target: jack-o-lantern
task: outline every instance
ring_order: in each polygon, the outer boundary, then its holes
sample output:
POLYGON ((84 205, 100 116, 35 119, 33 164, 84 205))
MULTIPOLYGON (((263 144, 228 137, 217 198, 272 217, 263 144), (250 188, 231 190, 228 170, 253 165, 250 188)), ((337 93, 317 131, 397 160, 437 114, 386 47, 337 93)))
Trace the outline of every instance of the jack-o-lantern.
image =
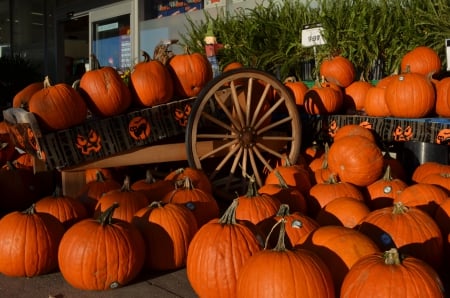
POLYGON ((129 123, 128 128, 130 136, 135 140, 139 140, 138 141, 147 139, 150 135, 151 130, 150 123, 145 118, 140 116, 135 116, 137 117, 132 118, 129 123))
POLYGON ((450 129, 443 129, 439 131, 437 136, 436 137, 436 143, 439 144, 449 144, 450 142, 450 129))
POLYGON ((32 129, 28 127, 27 130, 27 139, 30 145, 35 151, 39 151, 39 147, 33 131, 32 129))
POLYGON ((101 150, 102 146, 101 142, 101 138, 100 136, 95 130, 91 129, 88 134, 89 135, 85 136, 79 134, 77 135, 76 144, 77 148, 80 149, 81 153, 84 155, 90 155, 92 152, 97 153, 101 150))
POLYGON ((176 108, 175 111, 175 118, 180 126, 182 127, 186 127, 191 111, 192 108, 190 104, 186 104, 183 109, 176 108))
POLYGON ((396 126, 398 127, 394 130, 393 135, 395 141, 408 141, 412 139, 414 133, 412 127, 408 125, 406 128, 402 128, 401 126, 396 126))

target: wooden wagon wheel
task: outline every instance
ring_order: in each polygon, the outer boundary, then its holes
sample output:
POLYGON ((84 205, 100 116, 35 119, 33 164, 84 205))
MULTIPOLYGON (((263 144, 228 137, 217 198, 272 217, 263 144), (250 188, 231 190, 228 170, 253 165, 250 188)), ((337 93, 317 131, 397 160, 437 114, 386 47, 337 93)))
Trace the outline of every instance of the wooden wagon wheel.
POLYGON ((186 147, 189 166, 204 170, 210 178, 216 191, 233 195, 245 191, 248 177, 254 177, 258 185, 262 185, 267 171, 272 171, 277 162, 286 157, 294 164, 300 155, 301 135, 301 122, 297 107, 292 95, 280 81, 270 74, 259 70, 248 68, 242 68, 227 72, 215 78, 206 85, 198 96, 192 108, 186 130, 186 147))

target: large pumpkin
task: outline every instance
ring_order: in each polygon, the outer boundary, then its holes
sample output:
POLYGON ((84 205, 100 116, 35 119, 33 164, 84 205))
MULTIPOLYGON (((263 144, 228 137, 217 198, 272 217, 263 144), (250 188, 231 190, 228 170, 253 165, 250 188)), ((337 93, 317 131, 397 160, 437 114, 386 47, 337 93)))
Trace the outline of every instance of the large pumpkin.
POLYGON ((356 71, 354 66, 352 62, 348 58, 341 56, 334 56, 336 57, 329 58, 322 61, 319 68, 320 75, 324 77, 328 81, 336 84, 344 88, 348 87, 355 79, 356 71))
POLYGON ((364 187, 376 181, 382 176, 384 165, 383 154, 377 144, 369 140, 365 137, 355 135, 353 136, 347 136, 338 140, 331 145, 328 154, 328 166, 331 171, 337 173, 340 180, 364 187))
POLYGON ((147 252, 145 265, 147 269, 154 270, 173 270, 185 266, 186 262, 189 244, 195 234, 198 230, 196 218, 188 208, 182 205, 169 203, 165 204, 161 202, 155 201, 148 206, 137 211, 133 217, 132 222, 141 232, 146 243, 147 252))
POLYGON ((331 225, 320 227, 308 234, 302 240, 303 243, 297 247, 308 249, 318 254, 327 265, 331 272, 333 279, 337 296, 339 296, 339 290, 345 276, 355 263, 361 258, 370 254, 375 253, 380 251, 375 242, 370 238, 362 233, 354 229, 341 226, 331 225))
POLYGON ((324 262, 320 257, 313 252, 305 249, 298 249, 290 250, 286 249, 284 241, 285 227, 285 219, 280 219, 279 223, 280 225, 278 242, 275 248, 271 249, 266 248, 254 254, 243 266, 238 276, 236 297, 240 298, 255 297, 329 297, 334 297, 333 283, 331 274, 324 262))
POLYGON ((166 103, 172 99, 174 91, 173 82, 172 78, 166 66, 162 64, 159 60, 151 60, 149 55, 145 52, 143 52, 144 58, 145 60, 135 65, 134 69, 130 77, 131 87, 135 96, 135 99, 139 105, 149 107, 166 103))
POLYGON ((355 263, 346 276, 342 284, 341 293, 341 298, 365 297, 369 298, 376 297, 394 297, 401 298, 418 297, 441 298, 445 296, 443 284, 438 274, 428 265, 419 259, 409 256, 402 255, 395 247, 382 253, 380 252, 365 256, 355 263))
POLYGON ((33 113, 41 126, 45 129, 52 131, 66 129, 84 122, 87 116, 87 107, 83 99, 77 91, 69 85, 64 83, 60 83, 52 86, 48 77, 46 77, 44 83, 44 88, 41 89, 33 94, 28 103, 29 111, 33 113))
POLYGON ((205 85, 213 78, 213 74, 211 65, 205 56, 199 53, 185 53, 183 54, 175 55, 169 60, 168 67, 171 73, 174 83, 174 92, 178 97, 185 98, 192 97, 198 95, 205 85))
POLYGON ((436 86, 435 84, 436 90, 436 109, 435 109, 438 116, 443 117, 450 117, 450 77, 446 77, 437 82, 436 86))
POLYGON ((85 219, 75 224, 66 232, 61 240, 58 252, 58 263, 63 278, 71 285, 76 288, 86 290, 105 290, 125 286, 139 274, 144 264, 145 256, 145 243, 138 229, 130 223, 112 218, 113 213, 118 204, 114 204, 96 219, 85 219))
POLYGON ((397 202, 391 207, 387 207, 375 210, 366 216, 361 222, 359 227, 359 231, 370 237, 382 250, 387 250, 395 246, 401 253, 408 254, 423 260, 436 269, 442 266, 443 258, 443 238, 440 230, 433 218, 423 211, 415 207, 407 207, 401 202, 397 202))
POLYGON ((19 277, 32 277, 47 273, 57 269, 58 264, 57 260, 58 246, 64 233, 64 227, 58 220, 51 215, 44 213, 39 213, 35 211, 34 205, 23 212, 16 211, 6 214, 0 221, 0 272, 5 275, 19 277))
POLYGON ((202 226, 192 239, 189 247, 186 266, 186 271, 189 282, 196 293, 201 297, 222 298, 235 297, 236 293, 236 282, 240 271, 242 267, 252 255, 261 250, 264 244, 260 234, 258 234, 255 226, 247 221, 241 221, 236 219, 236 208, 239 204, 236 198, 230 205, 220 219, 214 219, 202 226))
POLYGON ((429 115, 434 109, 436 100, 434 87, 429 79, 423 75, 417 73, 407 72, 400 75, 394 80, 391 81, 387 87, 385 97, 386 103, 391 115, 395 117, 404 118, 420 118, 429 115))
POLYGON ((401 71, 404 72, 409 68, 411 72, 418 73, 426 76, 430 76, 436 73, 439 73, 442 67, 440 58, 437 52, 433 49, 429 47, 425 46, 418 46, 405 54, 401 60, 401 71))
POLYGON ((125 112, 131 104, 132 100, 130 91, 128 87, 114 68, 110 67, 103 67, 103 68, 92 70, 84 73, 79 82, 79 91, 84 97, 88 104, 88 106, 94 115, 101 117, 115 116, 125 112))

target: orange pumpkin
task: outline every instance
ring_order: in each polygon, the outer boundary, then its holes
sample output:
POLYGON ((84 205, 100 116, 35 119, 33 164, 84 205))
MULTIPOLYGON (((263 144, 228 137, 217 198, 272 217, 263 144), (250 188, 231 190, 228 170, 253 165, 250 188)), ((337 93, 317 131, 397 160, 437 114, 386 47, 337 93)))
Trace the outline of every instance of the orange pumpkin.
POLYGON ((404 72, 409 68, 410 71, 416 73, 421 74, 425 76, 430 76, 434 74, 439 73, 442 67, 440 58, 437 52, 433 49, 429 47, 425 46, 418 46, 405 54, 401 60, 401 71, 404 72))
POLYGON ((443 238, 440 230, 434 219, 425 212, 415 207, 407 207, 401 202, 395 202, 393 206, 379 209, 372 211, 361 221, 358 230, 372 239, 378 246, 382 250, 388 250, 394 246, 401 252, 423 260, 436 269, 442 267, 443 257, 443 238))
POLYGON ((435 109, 438 116, 443 117, 450 117, 450 77, 447 77, 442 79, 435 85, 436 91, 436 107, 435 109))
POLYGON ((330 147, 328 154, 328 168, 337 174, 340 180, 364 187, 376 181, 382 176, 384 165, 383 155, 380 148, 376 144, 365 137, 354 135, 344 137, 334 142, 330 147))
POLYGON ((131 104, 132 100, 130 91, 128 87, 114 68, 110 67, 104 67, 99 69, 95 69, 84 73, 79 82, 79 91, 84 96, 89 108, 95 116, 106 117, 118 115, 126 111, 131 104))
POLYGON ((356 71, 354 66, 352 62, 348 58, 341 56, 337 56, 330 58, 326 59, 321 63, 319 68, 320 76, 325 77, 326 81, 334 83, 344 88, 348 87, 355 79, 356 71))
POLYGON ((441 203, 449 197, 449 193, 448 190, 437 185, 436 185, 423 182, 414 184, 408 186, 399 193, 394 199, 394 203, 401 202, 405 205, 409 207, 415 207, 425 212, 430 216, 434 218, 436 210, 441 203))
POLYGON ((434 109, 436 100, 434 87, 428 78, 421 74, 409 72, 400 75, 386 87, 386 91, 385 98, 387 106, 392 116, 403 118, 420 118, 429 115, 434 109))
POLYGON ((359 261, 354 264, 347 274, 342 284, 341 291, 341 297, 373 297, 375 287, 377 297, 426 297, 441 298, 445 296, 443 284, 437 272, 424 262, 419 259, 409 256, 405 256, 394 247, 382 253, 380 252, 362 257, 359 261), (411 287, 412 283, 415 286, 411 287))
POLYGON ((377 86, 372 87, 367 91, 366 96, 364 103, 364 109, 365 113, 369 116, 378 117, 385 117, 390 116, 390 112, 386 102, 386 87, 382 88, 377 86))
POLYGON ((342 226, 350 228, 355 228, 359 223, 366 215, 370 213, 370 209, 365 203, 364 201, 351 197, 340 197, 331 201, 324 206, 319 212, 316 218, 317 222, 322 226, 329 225, 335 225, 342 226))
POLYGON ((289 78, 284 81, 284 85, 291 91, 295 100, 295 102, 298 107, 303 108, 304 102, 304 98, 306 93, 309 89, 309 88, 304 82, 300 81, 298 81, 294 78, 289 78))
POLYGON ((357 124, 347 124, 343 126, 339 128, 338 128, 333 138, 335 142, 344 137, 356 135, 364 137, 373 142, 375 142, 376 141, 374 132, 370 129, 369 129, 357 124))
POLYGON ((192 97, 198 95, 205 85, 213 78, 213 74, 211 65, 205 56, 199 53, 185 53, 183 54, 175 55, 169 60, 168 67, 171 73, 174 84, 174 91, 176 96, 183 98, 192 97))
POLYGON ((159 60, 151 60, 150 56, 145 51, 143 52, 144 60, 134 66, 134 70, 131 74, 130 79, 131 87, 133 91, 134 98, 139 105, 149 107, 169 102, 172 99, 174 91, 173 80, 166 66, 162 64, 159 60))
POLYGON ((0 272, 6 276, 23 277, 32 277, 51 272, 57 269, 58 265, 57 257, 58 251, 58 246, 65 231, 63 226, 56 218, 49 214, 36 212, 34 204, 24 212, 14 211, 5 215, 0 221, 0 272))
POLYGON ((33 94, 28 103, 29 111, 33 113, 38 121, 42 126, 45 129, 52 131, 66 129, 84 122, 87 116, 87 107, 83 99, 77 91, 69 85, 64 83, 60 83, 52 86, 48 77, 46 77, 44 81, 44 88, 41 89, 33 94))
POLYGON ((372 84, 364 80, 360 79, 359 81, 354 81, 348 86, 344 89, 344 109, 347 114, 353 114, 359 111, 363 111, 365 107, 365 101, 368 90, 372 88, 372 84))
POLYGON ((15 108, 23 108, 27 110, 28 110, 28 103, 34 93, 44 88, 44 83, 42 82, 35 82, 28 85, 18 92, 13 98, 12 103, 12 107, 15 108))
POLYGON ((304 100, 304 107, 307 114, 314 115, 333 114, 338 112, 341 108, 343 104, 343 92, 332 83, 322 82, 323 83, 318 83, 312 87, 305 93, 304 100))

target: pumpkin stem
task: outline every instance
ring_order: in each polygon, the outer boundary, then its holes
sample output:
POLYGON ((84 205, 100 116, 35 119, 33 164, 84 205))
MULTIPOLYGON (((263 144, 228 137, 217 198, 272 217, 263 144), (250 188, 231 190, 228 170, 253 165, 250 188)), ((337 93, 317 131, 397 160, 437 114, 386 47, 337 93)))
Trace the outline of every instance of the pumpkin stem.
POLYGON ((102 213, 100 215, 98 219, 99 223, 100 221, 101 226, 104 226, 112 223, 112 216, 114 212, 115 209, 119 207, 119 206, 118 202, 114 202, 111 206, 102 213))
POLYGON ((120 190, 122 192, 130 192, 132 191, 131 186, 131 181, 129 176, 127 176, 129 175, 125 176, 124 182, 120 190))
POLYGON ((289 215, 290 213, 290 208, 288 204, 281 204, 278 211, 277 212, 276 216, 284 217, 289 215))
POLYGON ((148 169, 146 172, 145 182, 149 184, 156 182, 156 180, 153 176, 150 170, 148 169))
POLYGON ((384 252, 383 255, 384 260, 385 264, 390 265, 400 265, 401 263, 401 257, 397 249, 396 248, 392 248, 389 250, 384 252))
POLYGON ((104 176, 102 172, 99 170, 97 170, 96 173, 96 181, 99 182, 105 182, 104 176))
POLYGON ((148 62, 151 61, 151 57, 150 56, 147 52, 143 50, 142 53, 143 58, 144 56, 144 62, 148 62))
POLYGON ((402 202, 395 202, 393 205, 393 209, 392 213, 395 214, 403 214, 408 212, 409 208, 402 202))
POLYGON ((43 84, 44 84, 44 89, 52 86, 51 85, 51 84, 49 76, 47 76, 49 75, 45 76, 43 84))
POLYGON ((23 211, 21 212, 24 214, 30 215, 35 214, 36 210, 35 209, 35 203, 33 203, 30 207, 23 211))
POLYGON ((277 244, 276 245, 273 249, 275 251, 284 251, 286 250, 285 241, 285 229, 286 219, 283 217, 272 227, 266 239, 264 249, 267 249, 268 243, 271 236, 271 235, 277 226, 280 225, 280 227, 277 244))
POLYGON ((161 201, 153 201, 153 203, 152 201, 148 207, 151 208, 159 208, 164 206, 166 204, 161 201))
POLYGON ((253 197, 258 196, 258 191, 256 181, 253 175, 252 177, 250 177, 247 191, 246 196, 249 197, 253 197))
POLYGON ((278 180, 279 184, 280 185, 282 189, 288 189, 289 187, 279 171, 275 169, 274 172, 274 173, 278 180))
POLYGON ((194 189, 194 185, 192 179, 189 177, 187 176, 182 179, 177 181, 179 183, 176 183, 176 187, 179 186, 180 186, 184 189, 190 190, 194 189))
POLYGON ((337 175, 334 173, 330 174, 330 175, 327 181, 326 182, 326 183, 331 184, 335 184, 339 182, 337 175))
POLYGON ((238 204, 238 199, 233 199, 232 203, 230 205, 226 210, 219 220, 218 222, 221 224, 231 224, 233 225, 237 224, 236 217, 236 211, 238 204))
POLYGON ((382 179, 385 181, 392 181, 393 179, 391 172, 391 168, 390 165, 387 165, 385 172, 382 179))

